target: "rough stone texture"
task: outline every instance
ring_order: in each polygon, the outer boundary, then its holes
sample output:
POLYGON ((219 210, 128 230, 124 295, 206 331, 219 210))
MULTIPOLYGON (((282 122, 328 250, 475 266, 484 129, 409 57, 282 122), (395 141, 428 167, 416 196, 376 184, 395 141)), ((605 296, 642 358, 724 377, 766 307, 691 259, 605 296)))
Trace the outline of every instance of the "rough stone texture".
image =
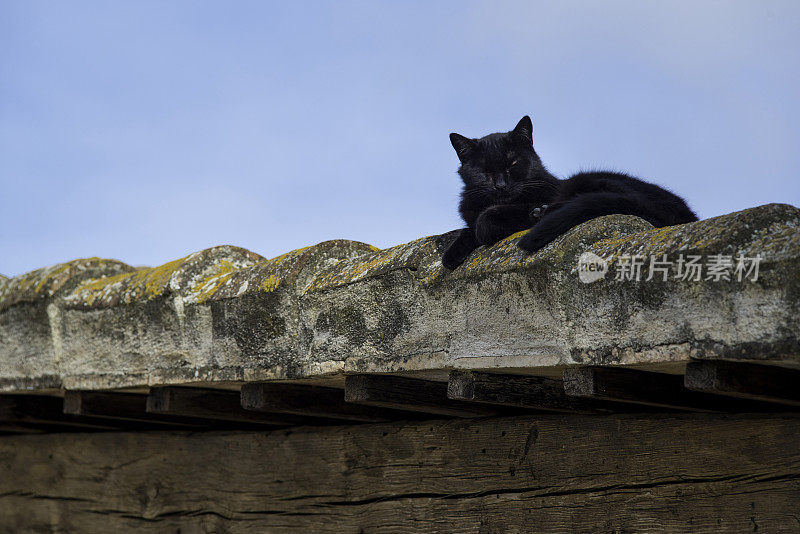
POLYGON ((56 368, 60 353, 60 338, 51 327, 58 319, 60 311, 59 300, 82 281, 97 277, 105 277, 132 271, 132 267, 117 261, 90 257, 40 269, 14 278, 0 278, 0 388, 12 390, 23 389, 37 389, 41 387, 57 387, 60 382, 56 368))
POLYGON ((330 241, 267 260, 240 248, 224 246, 205 250, 156 268, 138 270, 112 260, 78 260, 9 279, 0 279, 0 389, 10 391, 23 389, 137 387, 157 384, 324 378, 347 372, 422 372, 442 379, 450 368, 517 369, 544 375, 557 374, 563 366, 576 364, 633 365, 678 372, 690 358, 734 358, 800 367, 800 269, 800 209, 773 204, 694 223, 657 230, 634 216, 609 216, 581 225, 536 254, 527 255, 514 246, 519 234, 475 253, 453 273, 442 269, 439 256, 452 235, 429 237, 385 250, 350 241, 330 241), (763 255, 758 281, 614 280, 614 272, 623 254, 686 255, 763 255), (583 285, 577 278, 577 257, 588 250, 610 259, 610 272, 603 281, 583 285))

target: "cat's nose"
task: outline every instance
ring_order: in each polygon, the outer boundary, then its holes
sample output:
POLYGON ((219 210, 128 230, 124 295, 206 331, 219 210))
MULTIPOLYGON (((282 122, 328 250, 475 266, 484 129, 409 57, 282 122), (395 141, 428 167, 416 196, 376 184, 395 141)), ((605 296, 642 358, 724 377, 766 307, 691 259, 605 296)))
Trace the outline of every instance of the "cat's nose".
POLYGON ((495 176, 495 188, 500 189, 505 189, 507 185, 505 178, 502 174, 495 176))

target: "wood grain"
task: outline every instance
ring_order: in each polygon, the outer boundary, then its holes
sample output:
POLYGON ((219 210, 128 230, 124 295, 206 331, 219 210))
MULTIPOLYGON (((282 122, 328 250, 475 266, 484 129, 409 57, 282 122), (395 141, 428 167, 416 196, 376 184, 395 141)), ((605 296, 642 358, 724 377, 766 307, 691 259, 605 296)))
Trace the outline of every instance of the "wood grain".
POLYGON ((299 417, 286 414, 277 414, 257 412, 244 409, 241 405, 239 392, 216 389, 170 386, 151 388, 146 403, 146 409, 148 413, 205 419, 220 422, 234 422, 255 425, 284 426, 323 423, 319 419, 299 417))
POLYGON ((364 425, 251 432, 206 433, 168 432, 0 436, 0 532, 327 532, 358 533, 453 532, 457 533, 586 532, 797 532, 800 527, 797 510, 800 494, 800 417, 794 414, 729 415, 683 414, 587 416, 556 415, 364 425))
POLYGON ((689 362, 684 379, 686 387, 692 390, 727 396, 729 402, 736 402, 739 398, 783 404, 800 408, 800 370, 738 362, 713 361, 689 362))
POLYGON ((577 397, 635 404, 677 410, 704 412, 742 412, 775 411, 775 407, 768 404, 742 399, 732 399, 688 389, 684 386, 684 378, 680 375, 653 372, 621 367, 600 367, 589 366, 564 369, 563 374, 565 392, 569 395, 577 397))
POLYGON ((472 371, 455 370, 450 372, 447 394, 450 399, 550 412, 591 414, 595 413, 632 412, 630 405, 580 398, 566 395, 562 381, 545 377, 491 373, 472 371))
POLYGON ((65 414, 63 410, 64 403, 62 398, 53 396, 35 395, 0 395, 0 423, 4 428, 0 431, 13 432, 21 432, 27 427, 31 432, 48 431, 53 432, 87 430, 112 430, 120 427, 112 421, 92 419, 81 417, 71 414, 65 414))
POLYGON ((497 414, 498 410, 477 404, 449 399, 447 395, 448 383, 387 375, 350 375, 345 378, 345 401, 363 405, 420 412, 445 416, 469 418, 497 414))
POLYGON ((244 384, 241 390, 241 404, 244 409, 272 413, 283 413, 295 415, 365 422, 382 422, 390 420, 417 418, 413 413, 361 405, 345 402, 344 389, 302 384, 266 382, 244 384))
POLYGON ((152 413, 146 412, 147 394, 99 391, 65 391, 63 413, 90 418, 103 418, 113 420, 145 422, 151 424, 156 430, 160 426, 199 428, 207 428, 211 425, 208 420, 152 413))

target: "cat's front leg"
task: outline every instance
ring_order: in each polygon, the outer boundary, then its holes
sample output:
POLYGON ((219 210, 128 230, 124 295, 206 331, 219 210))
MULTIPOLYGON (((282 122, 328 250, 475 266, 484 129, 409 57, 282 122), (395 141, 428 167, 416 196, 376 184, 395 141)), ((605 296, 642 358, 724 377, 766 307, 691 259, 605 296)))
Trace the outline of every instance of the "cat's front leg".
POLYGON ((523 204, 500 204, 487 207, 478 217, 475 224, 476 239, 480 245, 489 246, 520 230, 530 227, 529 216, 530 206, 523 204))
POLYGON ((448 270, 453 270, 459 266, 479 245, 475 237, 475 232, 470 228, 464 228, 459 233, 455 240, 447 247, 442 257, 442 263, 448 270))
POLYGON ((580 195, 569 201, 550 205, 541 217, 539 221, 533 225, 530 231, 519 240, 518 246, 528 252, 538 251, 575 226, 599 216, 616 213, 629 214, 638 214, 642 209, 635 200, 618 194, 600 192, 580 195))
POLYGON ((566 232, 575 225, 580 223, 576 219, 576 206, 572 204, 560 204, 551 206, 545 212, 541 214, 539 220, 534 224, 529 232, 523 236, 517 244, 520 248, 528 252, 534 252, 539 250, 547 245, 558 237, 566 232))

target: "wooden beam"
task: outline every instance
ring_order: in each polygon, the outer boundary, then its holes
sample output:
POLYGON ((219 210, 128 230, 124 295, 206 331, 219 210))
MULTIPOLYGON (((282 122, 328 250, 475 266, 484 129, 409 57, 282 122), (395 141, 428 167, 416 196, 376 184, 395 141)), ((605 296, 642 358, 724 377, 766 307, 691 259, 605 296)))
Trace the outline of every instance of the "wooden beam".
POLYGON ((532 416, 337 426, 299 432, 275 431, 208 433, 167 432, 5 436, 0 441, 0 530, 7 532, 278 532, 282 533, 429 532, 717 532, 797 533, 800 490, 800 414, 714 414, 674 413, 597 416, 538 414, 532 416))
POLYGON ((0 423, 0 435, 9 435, 30 434, 45 433, 47 430, 38 425, 26 426, 17 425, 5 423, 0 423))
POLYGON ((800 370, 740 362, 718 361, 698 361, 687 364, 684 384, 688 389, 718 395, 776 403, 792 406, 800 406, 800 370))
POLYGON ((228 421, 258 425, 283 426, 311 424, 315 425, 324 424, 329 422, 313 418, 307 418, 284 414, 264 413, 246 410, 240 405, 240 393, 235 391, 173 386, 153 387, 147 399, 147 412, 154 413, 208 419, 218 421, 228 421))
POLYGON ((569 395, 578 397, 630 403, 648 406, 678 410, 708 412, 724 412, 753 411, 757 408, 763 410, 763 405, 755 406, 751 403, 734 401, 717 396, 688 390, 684 386, 683 376, 661 373, 650 372, 620 367, 582 367, 565 369, 563 373, 565 392, 569 395))
POLYGON ((196 428, 207 428, 212 425, 208 420, 146 412, 147 400, 147 394, 100 391, 66 391, 64 398, 64 413, 73 415, 111 420, 134 421, 149 423, 157 427, 162 426, 196 428))
POLYGON ((16 427, 21 429, 28 428, 36 431, 41 430, 47 431, 112 430, 119 428, 119 426, 111 424, 107 421, 93 421, 88 419, 63 413, 63 399, 59 397, 39 395, 19 395, 0 395, 0 421, 8 428, 16 427))
POLYGON ((449 399, 513 407, 517 408, 550 412, 591 414, 633 411, 630 405, 576 397, 567 395, 562 381, 550 378, 512 374, 495 374, 473 371, 454 370, 450 372, 447 394, 449 399))
POLYGON ((352 403, 455 417, 479 417, 496 414, 497 410, 466 402, 448 399, 447 394, 447 383, 386 375, 352 375, 345 378, 345 400, 352 403))
POLYGON ((415 419, 419 417, 416 413, 355 404, 346 402, 344 389, 311 385, 270 382, 245 384, 241 390, 241 403, 243 408, 256 411, 287 414, 363 422, 377 422, 401 419, 415 419))

